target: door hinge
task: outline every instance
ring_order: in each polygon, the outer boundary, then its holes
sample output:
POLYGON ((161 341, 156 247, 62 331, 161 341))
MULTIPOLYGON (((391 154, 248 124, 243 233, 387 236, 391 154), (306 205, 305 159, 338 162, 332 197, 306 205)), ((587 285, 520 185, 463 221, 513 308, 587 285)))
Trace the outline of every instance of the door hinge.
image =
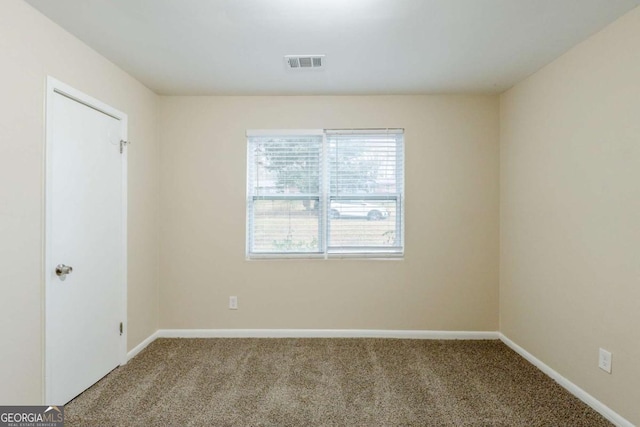
POLYGON ((120 140, 120 151, 121 155, 123 153, 123 149, 127 144, 131 144, 131 141, 120 140))
POLYGON ((119 327, 119 332, 121 336, 123 333, 123 322, 120 322, 119 327))

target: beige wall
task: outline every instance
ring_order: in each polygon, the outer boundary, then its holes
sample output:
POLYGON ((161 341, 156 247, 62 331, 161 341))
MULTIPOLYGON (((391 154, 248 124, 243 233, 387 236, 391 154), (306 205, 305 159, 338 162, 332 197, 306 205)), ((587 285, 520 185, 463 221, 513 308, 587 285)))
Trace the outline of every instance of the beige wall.
POLYGON ((129 136, 134 143, 129 152, 129 284, 128 301, 129 323, 128 348, 133 347, 156 330, 158 323, 158 193, 157 96, 22 1, 16 0, 1 0, 0 7, 0 78, 4 82, 0 104, 0 328, 3 332, 0 347, 0 404, 39 404, 42 398, 43 365, 42 328, 43 277, 42 264, 43 222, 44 100, 46 75, 50 75, 129 114, 129 136))
POLYGON ((500 316, 502 332, 553 368, 633 423, 640 424, 640 281, 640 9, 636 9, 504 94, 501 99, 501 261, 500 316), (597 368, 599 346, 613 352, 613 373, 609 375, 597 368))
POLYGON ((251 97, 159 97, 20 0, 5 0, 0 3, 0 76, 6 84, 0 104, 0 283, 1 296, 0 404, 42 402, 42 372, 43 106, 46 74, 53 76, 129 114, 131 148, 129 154, 129 349, 160 328, 291 328, 477 330, 498 330, 634 423, 640 424, 640 376, 639 279, 640 158, 640 9, 635 10, 500 97, 489 96, 251 97), (245 261, 245 130, 249 129, 400 127, 406 128, 406 258, 402 261, 245 261), (614 352, 612 376, 597 369, 598 346, 614 352), (239 311, 227 310, 228 295, 239 295, 239 311))
POLYGON ((161 137, 161 328, 297 328, 463 330, 495 331, 498 326, 498 98, 494 96, 423 96, 316 97, 161 97, 160 129, 161 137), (366 128, 370 127, 403 127, 406 131, 406 258, 402 261, 309 260, 245 261, 246 129, 366 128), (229 295, 239 296, 239 310, 232 311, 227 308, 229 295))

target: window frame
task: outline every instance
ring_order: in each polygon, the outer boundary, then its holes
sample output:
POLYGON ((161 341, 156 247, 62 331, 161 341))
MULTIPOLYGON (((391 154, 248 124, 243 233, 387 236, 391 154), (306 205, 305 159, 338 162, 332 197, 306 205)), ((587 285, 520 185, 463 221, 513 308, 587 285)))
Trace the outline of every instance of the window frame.
POLYGON ((324 259, 403 260, 405 251, 405 227, 404 202, 406 166, 405 161, 405 128, 386 128, 370 129, 259 129, 246 131, 246 171, 245 224, 246 228, 245 249, 246 260, 324 259), (396 158, 402 165, 397 173, 402 185, 398 193, 370 195, 358 193, 335 196, 331 195, 327 134, 348 134, 356 135, 373 134, 402 134, 402 139, 397 148, 400 152, 396 158), (289 136, 322 136, 319 189, 319 194, 285 194, 256 196, 251 193, 252 184, 249 175, 252 157, 250 153, 251 148, 250 137, 286 137, 289 136), (251 217, 254 207, 254 203, 259 200, 317 200, 321 207, 318 220, 318 230, 319 252, 251 252, 254 234, 251 228, 255 223, 251 217), (398 251, 392 248, 373 246, 358 246, 352 251, 344 247, 331 253, 332 248, 329 244, 330 222, 329 211, 332 200, 355 200, 396 201, 396 212, 395 229, 400 242, 398 251), (361 249, 368 249, 364 253, 361 249))

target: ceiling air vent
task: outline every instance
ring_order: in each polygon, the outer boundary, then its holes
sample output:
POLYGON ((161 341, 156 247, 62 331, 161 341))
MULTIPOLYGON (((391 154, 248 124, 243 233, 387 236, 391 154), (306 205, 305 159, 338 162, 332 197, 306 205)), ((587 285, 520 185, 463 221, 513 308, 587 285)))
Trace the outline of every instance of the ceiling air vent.
POLYGON ((310 70, 323 69, 325 65, 325 55, 287 55, 284 57, 287 68, 293 70, 310 70))

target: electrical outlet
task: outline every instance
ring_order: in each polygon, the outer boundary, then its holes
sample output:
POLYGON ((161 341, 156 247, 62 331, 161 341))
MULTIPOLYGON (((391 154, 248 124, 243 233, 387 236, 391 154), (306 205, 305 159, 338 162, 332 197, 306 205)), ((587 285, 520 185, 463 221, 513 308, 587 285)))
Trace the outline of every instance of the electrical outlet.
POLYGON ((600 348, 599 351, 599 368, 603 370, 608 373, 611 373, 612 367, 612 353, 604 349, 600 348))
POLYGON ((229 299, 229 309, 236 310, 238 309, 238 300, 237 296, 230 296, 229 299))

